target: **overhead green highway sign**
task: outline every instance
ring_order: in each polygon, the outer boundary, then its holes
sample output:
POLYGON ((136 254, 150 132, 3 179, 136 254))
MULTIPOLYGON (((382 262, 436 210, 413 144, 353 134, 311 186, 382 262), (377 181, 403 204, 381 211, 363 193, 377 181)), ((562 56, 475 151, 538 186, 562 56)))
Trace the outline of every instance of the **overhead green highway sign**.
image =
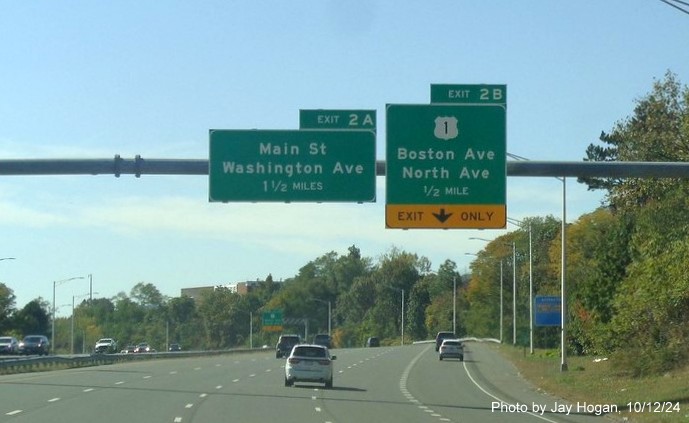
POLYGON ((282 331, 283 327, 283 310, 279 309, 274 309, 263 312, 262 317, 262 327, 264 331, 282 331))
POLYGON ((360 110, 302 109, 300 112, 300 129, 363 129, 376 130, 376 110, 360 110))
POLYGON ((504 105, 431 104, 427 105, 388 105, 386 111, 386 226, 390 228, 503 228, 506 223, 506 116, 504 105))
POLYGON ((209 201, 214 202, 371 202, 375 201, 375 132, 367 130, 211 130, 209 154, 209 201))

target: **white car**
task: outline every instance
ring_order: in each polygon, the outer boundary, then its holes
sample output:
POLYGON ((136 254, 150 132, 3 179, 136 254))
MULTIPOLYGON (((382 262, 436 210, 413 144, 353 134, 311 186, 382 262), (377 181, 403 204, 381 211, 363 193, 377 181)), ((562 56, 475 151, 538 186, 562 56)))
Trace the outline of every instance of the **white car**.
POLYGON ((18 354, 18 349, 19 341, 14 337, 8 336, 0 337, 0 354, 18 354))
POLYGON ((457 358, 461 361, 465 360, 464 359, 464 350, 462 342, 458 339, 444 339, 441 344, 439 348, 439 360, 443 360, 445 358, 457 358))
POLYGON ((301 344, 295 346, 292 350, 286 361, 285 368, 285 386, 291 386, 296 382, 313 382, 324 383, 326 388, 332 388, 333 384, 333 361, 337 356, 331 356, 328 348, 320 345, 310 344, 301 344))
POLYGON ((114 339, 110 338, 100 338, 96 343, 93 351, 97 354, 106 353, 116 353, 116 343, 114 339))

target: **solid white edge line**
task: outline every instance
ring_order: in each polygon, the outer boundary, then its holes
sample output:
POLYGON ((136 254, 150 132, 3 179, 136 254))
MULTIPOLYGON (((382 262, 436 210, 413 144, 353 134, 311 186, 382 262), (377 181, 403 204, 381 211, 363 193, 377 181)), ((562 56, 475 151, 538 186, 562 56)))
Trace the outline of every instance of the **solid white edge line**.
MULTIPOLYGON (((472 383, 484 393, 490 397, 502 403, 506 404, 510 404, 509 402, 505 401, 498 397, 490 393, 480 385, 476 381, 472 376, 468 369, 465 361, 462 362, 465 371, 472 383)), ((549 419, 545 417, 532 412, 527 411, 526 413, 543 420, 552 423, 558 423, 557 421, 549 419)))

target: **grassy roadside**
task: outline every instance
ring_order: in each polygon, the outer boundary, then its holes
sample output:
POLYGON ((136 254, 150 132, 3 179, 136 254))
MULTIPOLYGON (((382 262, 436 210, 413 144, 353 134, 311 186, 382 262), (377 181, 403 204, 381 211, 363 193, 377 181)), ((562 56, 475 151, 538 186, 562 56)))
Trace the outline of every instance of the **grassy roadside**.
POLYGON ((537 350, 531 356, 526 348, 504 345, 494 346, 517 367, 524 378, 547 393, 574 403, 583 402, 594 405, 617 405, 619 413, 611 416, 617 420, 626 419, 631 422, 680 422, 689 423, 689 367, 659 376, 636 378, 625 376, 613 368, 611 360, 601 359, 594 361, 595 357, 577 357, 571 356, 567 358, 568 372, 560 372, 560 360, 559 351, 545 350, 537 350), (670 412, 661 412, 661 408, 670 409, 670 412))

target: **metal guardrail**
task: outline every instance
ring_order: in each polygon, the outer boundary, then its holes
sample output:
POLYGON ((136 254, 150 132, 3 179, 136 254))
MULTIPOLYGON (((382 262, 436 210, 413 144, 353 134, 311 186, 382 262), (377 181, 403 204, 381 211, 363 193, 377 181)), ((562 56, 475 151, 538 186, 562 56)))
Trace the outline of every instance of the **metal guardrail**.
POLYGON ((263 352, 268 351, 265 349, 235 349, 231 350, 195 351, 162 352, 158 353, 104 354, 83 355, 71 356, 62 356, 56 355, 52 356, 19 358, 8 358, 0 359, 0 374, 12 374, 39 371, 56 370, 70 368, 88 367, 113 364, 127 361, 182 358, 256 352, 263 352))

